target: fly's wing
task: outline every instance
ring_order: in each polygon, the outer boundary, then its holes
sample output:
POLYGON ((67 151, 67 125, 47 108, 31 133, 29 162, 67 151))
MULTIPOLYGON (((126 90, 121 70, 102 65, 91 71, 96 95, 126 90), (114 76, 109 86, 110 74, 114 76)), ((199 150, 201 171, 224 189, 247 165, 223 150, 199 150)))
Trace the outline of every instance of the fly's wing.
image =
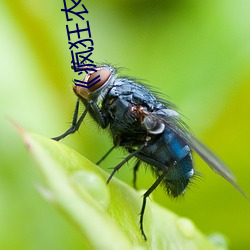
POLYGON ((191 134, 182 122, 178 116, 173 115, 169 115, 169 111, 167 111, 166 115, 162 115, 162 110, 161 112, 157 114, 157 113, 152 114, 156 120, 157 119, 159 120, 158 121, 163 123, 166 127, 168 127, 172 130, 183 140, 211 167, 214 171, 220 175, 230 183, 244 196, 248 199, 247 195, 243 192, 241 188, 236 184, 236 179, 234 175, 222 161, 209 149, 201 142, 191 134))
POLYGON ((186 134, 185 136, 181 136, 194 151, 210 166, 213 170, 224 178, 236 188, 241 194, 247 198, 248 198, 241 188, 237 185, 235 176, 233 174, 225 164, 209 149, 201 142, 196 138, 190 134, 186 134))

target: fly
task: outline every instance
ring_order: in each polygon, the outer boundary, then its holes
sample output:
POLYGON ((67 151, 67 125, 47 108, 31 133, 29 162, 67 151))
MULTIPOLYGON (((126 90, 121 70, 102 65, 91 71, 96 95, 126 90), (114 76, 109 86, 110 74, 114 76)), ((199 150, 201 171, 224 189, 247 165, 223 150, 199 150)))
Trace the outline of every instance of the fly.
POLYGON ((168 101, 159 98, 144 85, 126 77, 118 77, 116 69, 109 65, 102 65, 97 67, 93 70, 83 65, 82 69, 89 70, 83 81, 88 82, 100 75, 101 81, 87 89, 81 86, 74 85, 73 90, 78 98, 75 109, 71 127, 63 134, 52 139, 58 141, 78 130, 88 112, 98 125, 103 129, 108 129, 112 136, 114 145, 98 163, 100 163, 115 147, 121 147, 125 148, 128 154, 124 160, 114 168, 106 183, 109 183, 116 172, 127 162, 134 157, 137 159, 134 169, 134 187, 136 180, 136 172, 142 163, 149 165, 157 178, 148 190, 144 193, 140 216, 140 229, 145 240, 146 236, 143 226, 143 218, 146 206, 147 197, 152 193, 159 184, 163 185, 170 196, 176 197, 184 193, 195 173, 194 164, 192 157, 192 151, 196 152, 211 168, 229 182, 240 192, 246 197, 244 193, 236 183, 236 179, 232 173, 222 161, 202 143, 191 134, 181 119, 180 114, 175 110, 175 106, 168 101), (78 117, 80 101, 85 105, 85 111, 78 117))

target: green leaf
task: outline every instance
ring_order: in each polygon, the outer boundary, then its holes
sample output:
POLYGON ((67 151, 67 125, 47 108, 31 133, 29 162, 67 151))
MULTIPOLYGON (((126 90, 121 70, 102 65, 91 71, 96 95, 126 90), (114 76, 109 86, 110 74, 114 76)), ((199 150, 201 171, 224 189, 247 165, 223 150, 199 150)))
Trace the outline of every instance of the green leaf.
POLYGON ((22 129, 21 134, 30 153, 38 164, 39 169, 43 175, 46 187, 39 185, 39 190, 47 200, 53 204, 81 233, 85 243, 82 249, 105 249, 109 250, 150 249, 226 249, 225 244, 213 244, 206 236, 201 233, 189 219, 182 218, 158 205, 148 198, 144 220, 144 227, 148 240, 145 242, 139 229, 139 213, 141 208, 143 192, 139 192, 118 180, 114 176, 109 185, 106 185, 108 174, 74 150, 58 142, 33 134, 25 132, 22 129))

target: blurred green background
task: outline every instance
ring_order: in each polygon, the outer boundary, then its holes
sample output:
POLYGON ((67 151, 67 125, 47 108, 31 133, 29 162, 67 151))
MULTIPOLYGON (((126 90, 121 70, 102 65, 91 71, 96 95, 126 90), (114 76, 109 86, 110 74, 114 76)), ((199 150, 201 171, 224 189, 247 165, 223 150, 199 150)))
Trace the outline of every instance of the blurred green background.
MULTIPOLYGON (((239 185, 250 195, 249 175, 250 105, 250 0, 219 0, 202 1, 186 0, 168 1, 125 0, 115 1, 85 0, 84 3, 89 12, 85 17, 89 20, 94 46, 92 59, 98 62, 106 61, 115 65, 127 68, 124 74, 144 79, 167 96, 176 104, 185 116, 185 120, 196 135, 201 139, 228 164, 237 177, 239 185)), ((0 0, 0 25, 1 29, 0 50, 0 198, 0 249, 81 249, 82 237, 52 206, 42 199, 34 187, 39 181, 39 175, 19 136, 8 120, 9 116, 26 129, 50 137, 59 135, 69 127, 76 99, 71 91, 74 75, 70 68, 71 59, 67 41, 65 14, 60 11, 63 6, 63 1, 6 1, 0 0)), ((154 192, 153 199, 182 216, 190 218, 206 235, 217 231, 227 236, 230 243, 230 249, 250 249, 250 202, 245 199, 229 184, 209 169, 201 160, 196 157, 196 166, 203 176, 195 181, 184 197, 175 201, 166 196, 161 188, 154 192)), ((95 124, 88 118, 82 126, 79 132, 67 138, 62 142, 76 149, 95 163, 110 148, 112 142, 105 132, 98 130, 95 124)), ((142 168, 139 173, 138 187, 146 189, 154 180, 149 170, 142 168)), ((101 166, 106 169, 114 166, 125 156, 122 151, 116 150, 101 166)), ((117 177, 130 184, 132 183, 132 162, 119 171, 117 177)), ((80 26, 81 21, 75 19, 80 26)))

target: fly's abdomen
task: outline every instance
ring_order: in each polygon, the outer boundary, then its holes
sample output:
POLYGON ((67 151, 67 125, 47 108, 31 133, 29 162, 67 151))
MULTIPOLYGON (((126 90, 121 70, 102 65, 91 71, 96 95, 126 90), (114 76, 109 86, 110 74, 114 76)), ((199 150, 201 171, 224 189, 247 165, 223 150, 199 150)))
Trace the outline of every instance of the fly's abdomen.
POLYGON ((175 161, 174 163, 170 164, 170 166, 167 171, 166 177, 163 181, 163 185, 164 185, 169 195, 176 197, 184 193, 185 190, 190 182, 190 178, 194 175, 193 165, 191 153, 187 155, 184 158, 179 161, 175 161))
POLYGON ((148 146, 143 149, 137 156, 137 157, 151 165, 154 173, 159 176, 165 172, 165 176, 162 183, 165 187, 167 191, 171 196, 175 197, 181 194, 183 194, 190 181, 190 179, 194 174, 192 157, 190 147, 182 140, 171 130, 165 129, 163 133, 156 136, 148 146))
POLYGON ((168 164, 168 168, 166 176, 163 183, 167 190, 169 194, 175 197, 181 194, 183 194, 189 183, 190 182, 190 178, 194 175, 193 162, 190 147, 173 132, 170 130, 165 133, 165 138, 168 143, 168 151, 171 156, 170 160, 168 164))

